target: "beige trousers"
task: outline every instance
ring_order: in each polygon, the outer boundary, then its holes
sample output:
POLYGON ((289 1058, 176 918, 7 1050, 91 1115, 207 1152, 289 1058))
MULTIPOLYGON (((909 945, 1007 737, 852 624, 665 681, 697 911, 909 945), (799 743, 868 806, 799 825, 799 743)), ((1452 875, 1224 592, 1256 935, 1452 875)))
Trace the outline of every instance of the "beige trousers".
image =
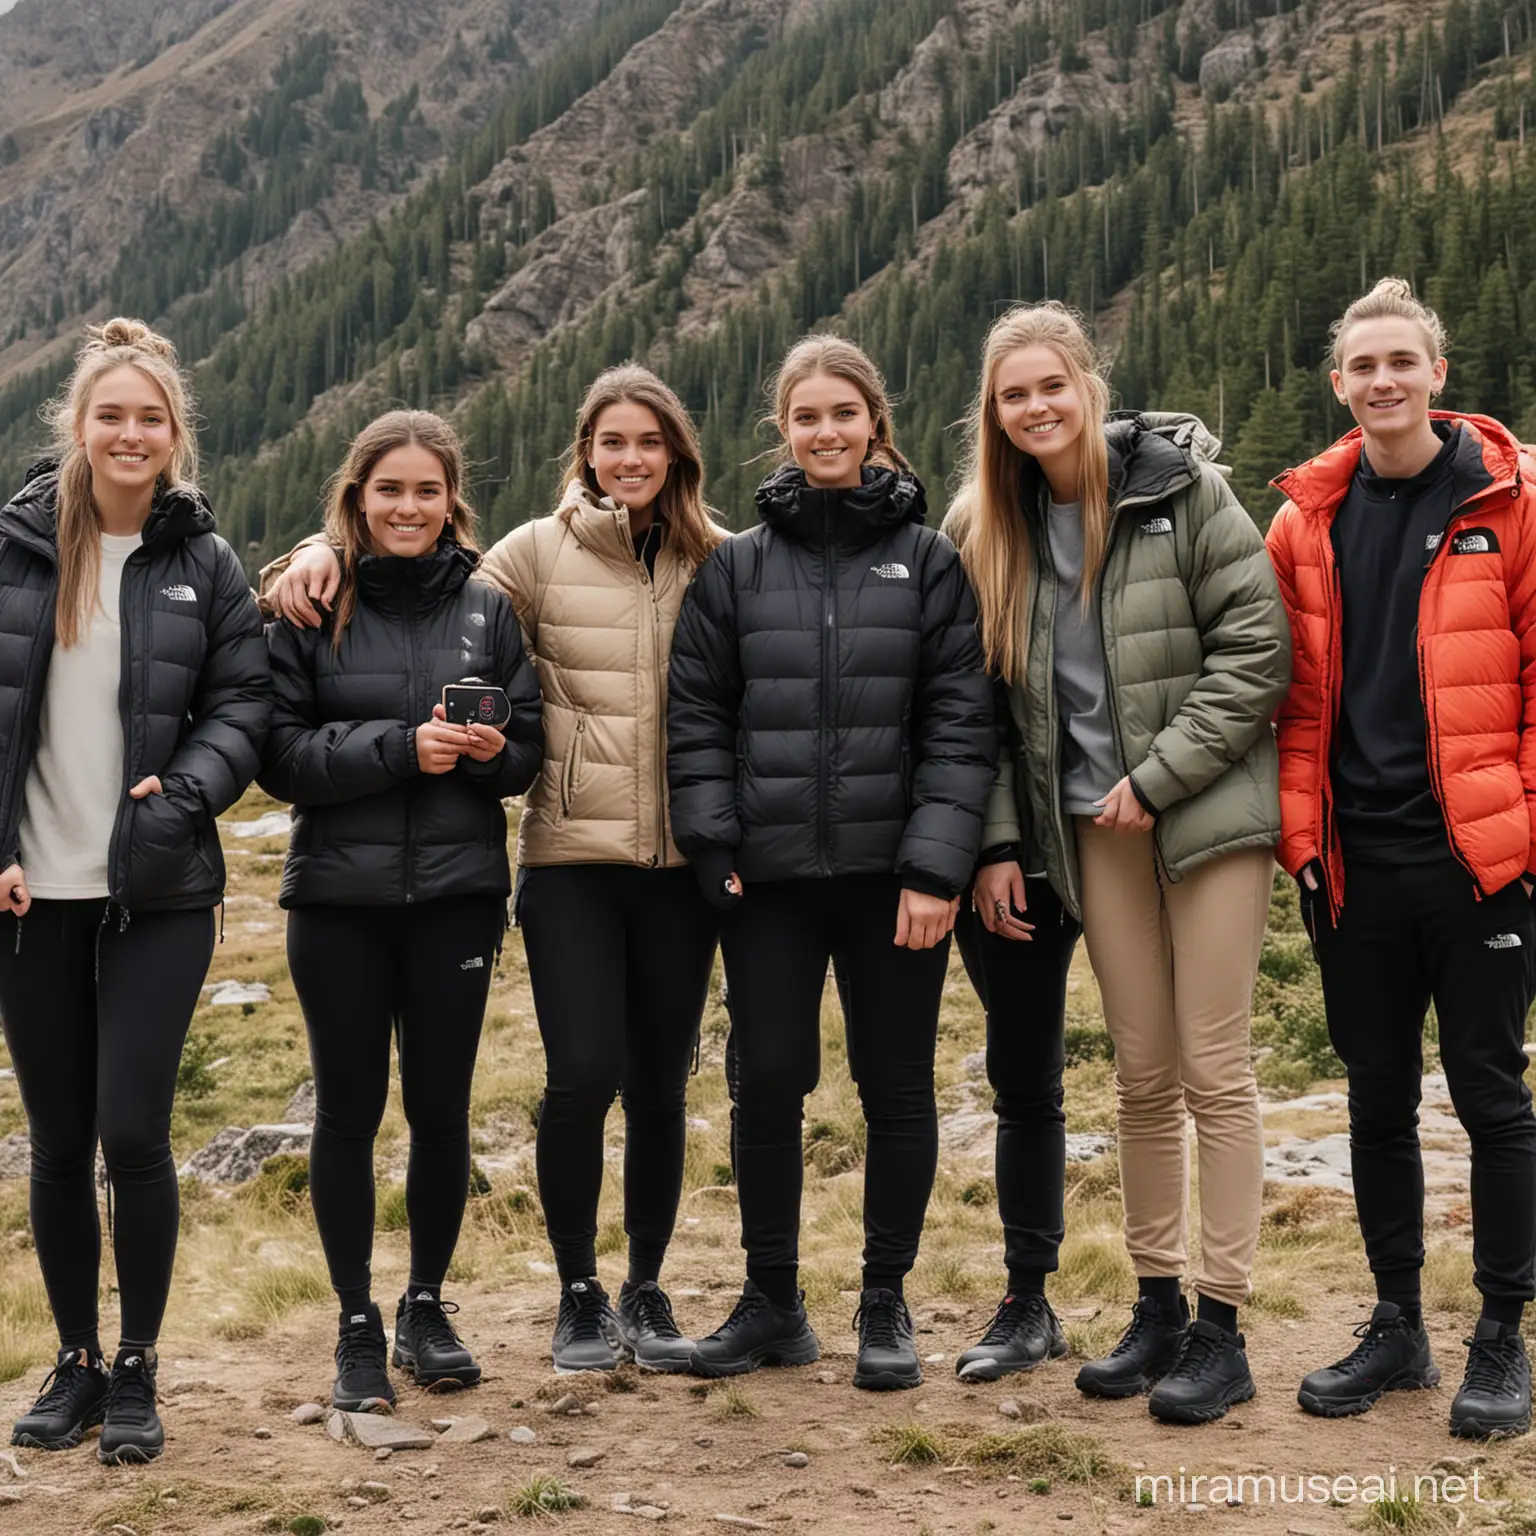
POLYGON ((1199 1163, 1202 1266, 1194 1281, 1199 1293, 1236 1306, 1248 1297, 1261 1215, 1264 1145, 1250 1046, 1251 1006, 1274 874, 1273 852, 1261 849, 1221 856, 1176 882, 1158 874, 1152 834, 1130 835, 1097 828, 1088 818, 1076 818, 1085 937, 1115 1055, 1125 1240, 1138 1277, 1183 1276, 1188 1266, 1188 1114, 1195 1122, 1199 1163))

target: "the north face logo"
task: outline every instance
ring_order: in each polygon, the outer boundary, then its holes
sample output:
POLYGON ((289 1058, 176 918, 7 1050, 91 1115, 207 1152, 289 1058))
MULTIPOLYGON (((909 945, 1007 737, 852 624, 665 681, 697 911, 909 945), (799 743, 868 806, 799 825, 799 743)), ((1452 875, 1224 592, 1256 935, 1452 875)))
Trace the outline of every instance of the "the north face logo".
POLYGON ((1152 517, 1140 523, 1140 532, 1151 535, 1167 535, 1175 532, 1172 520, 1167 517, 1152 517))
POLYGON ((885 579, 900 580, 908 579, 910 575, 909 569, 903 564, 898 562, 893 562, 870 567, 874 574, 885 579))
POLYGON ((1488 553, 1492 551, 1493 545, 1489 535, 1479 532, 1458 535, 1454 540, 1452 546, 1452 554, 1488 553))
POLYGON ((173 601, 197 603, 197 596, 193 588, 184 584, 175 584, 161 589, 161 595, 173 601))
POLYGON ((461 970, 465 971, 484 968, 484 957, 476 955, 471 957, 461 964, 461 970))
POLYGON ((1425 543, 1425 548, 1426 552, 1432 552, 1437 550, 1443 538, 1443 533, 1433 533, 1426 536, 1425 543))
POLYGON ((1513 933, 1504 933, 1492 936, 1484 941, 1486 947, 1497 950, 1517 948, 1522 946, 1522 942, 1519 936, 1513 933))

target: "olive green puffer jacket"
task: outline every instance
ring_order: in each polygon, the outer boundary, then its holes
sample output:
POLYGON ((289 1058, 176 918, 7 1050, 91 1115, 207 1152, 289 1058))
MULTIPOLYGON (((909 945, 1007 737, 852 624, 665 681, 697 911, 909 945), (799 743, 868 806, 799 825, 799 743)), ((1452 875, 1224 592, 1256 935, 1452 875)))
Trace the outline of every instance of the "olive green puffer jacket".
MULTIPOLYGON (((1270 719, 1290 686, 1291 646, 1288 624, 1262 537, 1213 463, 1219 442, 1191 415, 1119 413, 1108 421, 1111 523, 1099 605, 1119 757, 1146 802, 1158 810, 1155 837, 1162 866, 1173 881, 1211 859, 1240 849, 1275 846, 1279 837, 1278 758, 1270 719)), ((1053 647, 1055 604, 1076 599, 1075 591, 1059 591, 1050 560, 1040 558, 1046 536, 1043 509, 1032 494, 1025 497, 1031 531, 1030 638, 1025 681, 1008 689, 1011 721, 989 807, 982 848, 1016 843, 1029 871, 1043 868, 1070 911, 1081 914, 1075 840, 1059 805, 1063 732, 1056 707, 1053 647)))

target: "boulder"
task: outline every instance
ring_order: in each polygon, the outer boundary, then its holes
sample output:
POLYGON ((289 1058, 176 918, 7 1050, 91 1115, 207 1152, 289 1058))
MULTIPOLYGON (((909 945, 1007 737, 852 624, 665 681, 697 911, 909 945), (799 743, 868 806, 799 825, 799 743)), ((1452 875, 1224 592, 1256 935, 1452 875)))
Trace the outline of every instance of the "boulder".
POLYGON ((308 1153, 312 1131, 311 1124, 257 1125, 251 1128, 227 1127, 219 1132, 180 1168, 181 1177, 195 1177, 210 1184, 242 1184, 256 1177, 266 1159, 281 1153, 308 1153))

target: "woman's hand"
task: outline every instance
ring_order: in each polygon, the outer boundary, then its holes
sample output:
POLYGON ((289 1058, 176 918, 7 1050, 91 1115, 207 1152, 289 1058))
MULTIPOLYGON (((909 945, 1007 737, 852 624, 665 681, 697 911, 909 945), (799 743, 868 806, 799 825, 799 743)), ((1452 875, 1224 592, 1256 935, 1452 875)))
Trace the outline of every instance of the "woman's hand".
POLYGON ((447 723, 443 707, 440 703, 433 706, 432 718, 417 727, 415 733, 416 754, 421 771, 428 774, 441 774, 449 772, 456 766, 459 756, 469 751, 469 736, 466 727, 447 723))
POLYGON ((1139 834, 1151 831, 1154 826, 1154 819, 1141 804, 1135 793, 1128 776, 1118 782, 1103 799, 1095 803, 1103 807, 1102 813, 1095 819, 1095 825, 1118 832, 1139 834))
POLYGON ((151 775, 143 779, 131 787, 129 791, 130 797, 136 800, 141 800, 152 794, 156 795, 163 794, 163 786, 158 776, 151 775))
POLYGON ((21 866, 16 862, 0 872, 0 913, 13 913, 19 918, 25 916, 30 907, 31 898, 21 866))
POLYGON ((1017 861, 1002 861, 984 866, 977 871, 972 897, 973 905, 984 927, 990 932, 1011 940, 1031 941, 1034 925, 1014 916, 1015 912, 1026 912, 1026 892, 1024 875, 1017 861))
POLYGON ((275 581, 268 595, 287 621, 301 628, 320 627, 322 620, 316 601, 329 611, 339 588, 341 572, 338 556, 328 544, 310 544, 300 548, 285 571, 275 581))
POLYGON ((894 942, 897 946, 920 950, 934 948, 952 930, 959 901, 934 896, 904 887, 901 891, 894 942))
MULTIPOLYGON (((507 740, 502 732, 493 727, 472 723, 467 726, 468 745, 465 750, 467 755, 476 762, 487 763, 493 760, 504 748, 507 740)), ((434 713, 442 707, 436 705, 434 713)))

